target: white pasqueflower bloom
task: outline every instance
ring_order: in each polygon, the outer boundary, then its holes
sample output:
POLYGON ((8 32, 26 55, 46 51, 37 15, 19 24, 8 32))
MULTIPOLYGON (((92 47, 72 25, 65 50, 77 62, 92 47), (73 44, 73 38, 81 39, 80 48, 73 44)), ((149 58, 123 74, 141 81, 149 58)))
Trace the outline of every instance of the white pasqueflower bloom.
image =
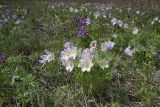
POLYGON ((62 65, 65 66, 66 70, 71 72, 72 70, 73 72, 74 64, 73 60, 69 59, 65 61, 63 61, 62 65))
POLYGON ((104 43, 101 43, 101 49, 104 53, 105 52, 112 49, 114 47, 115 43, 110 41, 108 42, 105 41, 104 43))
POLYGON ((78 13, 78 9, 75 9, 74 12, 77 13, 78 13))
POLYGON ((72 48, 73 47, 73 43, 71 42, 67 42, 64 44, 64 48, 72 48))
POLYGON ((117 19, 116 18, 112 18, 111 22, 112 22, 113 25, 116 25, 117 23, 117 19))
POLYGON ((128 29, 129 27, 127 23, 124 23, 123 28, 128 29))
POLYGON ((151 21, 151 22, 152 26, 155 22, 155 20, 151 21))
POLYGON ((70 53, 69 52, 69 57, 75 59, 78 54, 78 51, 76 47, 72 47, 74 48, 68 48, 70 53))
POLYGON ((99 14, 101 13, 97 12, 95 13, 94 14, 95 18, 97 18, 101 15, 99 14))
POLYGON ((93 66, 92 60, 91 60, 88 58, 83 59, 83 58, 80 60, 80 64, 77 66, 80 67, 83 72, 87 71, 88 73, 90 71, 92 66, 93 66))
POLYGON ((131 50, 131 46, 129 45, 124 51, 125 54, 129 56, 132 56, 133 51, 131 50))
POLYGON ((156 17, 152 20, 157 21, 159 20, 159 17, 156 17))
POLYGON ((50 62, 55 59, 54 52, 48 51, 49 50, 45 50, 45 54, 40 56, 41 60, 38 61, 42 64, 45 64, 46 62, 50 62))
POLYGON ((122 20, 118 20, 117 22, 118 26, 122 27, 123 25, 123 24, 122 20))
POLYGON ((138 34, 139 30, 136 26, 135 28, 134 26, 132 34, 133 33, 134 34, 138 34))
POLYGON ((126 10, 130 11, 132 9, 130 7, 126 10))
POLYGON ((117 34, 114 33, 112 36, 113 38, 117 38, 117 34))
POLYGON ((64 60, 68 60, 70 57, 70 51, 67 49, 65 49, 65 50, 61 52, 61 59, 64 60))
POLYGON ((74 8, 70 7, 69 10, 71 12, 75 11, 74 10, 74 8))
POLYGON ((140 14, 140 11, 136 11, 136 14, 140 14))
POLYGON ((104 69, 109 67, 109 62, 105 60, 101 60, 100 62, 100 66, 103 70, 104 69))

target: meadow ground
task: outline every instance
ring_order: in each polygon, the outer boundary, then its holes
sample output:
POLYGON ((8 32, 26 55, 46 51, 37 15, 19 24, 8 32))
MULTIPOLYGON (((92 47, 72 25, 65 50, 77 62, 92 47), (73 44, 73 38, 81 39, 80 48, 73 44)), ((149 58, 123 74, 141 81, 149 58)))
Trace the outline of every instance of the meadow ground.
POLYGON ((159 107, 160 105, 160 7, 157 3, 145 9, 142 9, 134 7, 114 7, 113 4, 97 3, 87 3, 81 4, 72 2, 44 3, 37 2, 35 3, 24 3, 4 4, 0 5, 0 106, 5 107, 159 107))

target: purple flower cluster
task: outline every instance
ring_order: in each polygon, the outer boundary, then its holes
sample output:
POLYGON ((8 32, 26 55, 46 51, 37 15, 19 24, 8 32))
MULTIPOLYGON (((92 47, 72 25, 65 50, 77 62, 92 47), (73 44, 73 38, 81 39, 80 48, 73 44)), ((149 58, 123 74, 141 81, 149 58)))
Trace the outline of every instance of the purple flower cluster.
POLYGON ((90 24, 91 24, 91 21, 88 17, 87 19, 83 17, 74 17, 73 20, 77 22, 75 23, 77 23, 79 27, 78 26, 76 34, 81 37, 84 36, 88 36, 89 34, 89 32, 85 30, 85 27, 90 24))
POLYGON ((23 22, 22 19, 23 17, 29 13, 30 13, 30 12, 29 8, 27 11, 26 9, 20 10, 17 12, 16 12, 8 9, 4 11, 0 16, 0 21, 3 22, 7 22, 11 20, 15 22, 15 24, 21 24, 23 22))
POLYGON ((5 61, 6 59, 7 58, 3 55, 0 55, 0 63, 5 61))

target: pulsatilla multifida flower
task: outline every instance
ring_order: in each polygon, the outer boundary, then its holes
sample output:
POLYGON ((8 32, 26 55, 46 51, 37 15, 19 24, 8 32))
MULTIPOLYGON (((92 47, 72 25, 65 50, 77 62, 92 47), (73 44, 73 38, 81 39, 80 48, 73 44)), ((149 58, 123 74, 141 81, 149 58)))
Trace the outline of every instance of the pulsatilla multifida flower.
POLYGON ((73 47, 69 49, 70 51, 69 57, 73 59, 75 59, 78 53, 78 51, 76 47, 73 47))
POLYGON ((72 70, 73 72, 74 64, 74 60, 73 59, 69 59, 67 60, 62 62, 62 64, 66 69, 66 70, 71 72, 72 70))
POLYGON ((61 52, 61 59, 64 60, 64 61, 69 59, 70 57, 70 50, 69 49, 65 49, 65 50, 61 52))
POLYGON ((93 53, 91 53, 90 49, 87 48, 83 50, 82 54, 79 65, 77 66, 80 67, 83 72, 88 71, 88 73, 91 69, 91 68, 93 65, 92 61, 93 57, 93 53))
POLYGON ((101 43, 101 49, 104 53, 105 52, 112 49, 114 47, 115 43, 110 41, 108 42, 105 41, 104 43, 101 43))
POLYGON ((129 56, 132 56, 133 52, 131 49, 131 48, 130 44, 124 51, 125 54, 129 56))
POLYGON ((39 62, 44 65, 46 62, 50 62, 55 59, 55 57, 54 52, 46 50, 45 49, 45 54, 40 56, 41 60, 40 58, 39 62))
POLYGON ((80 60, 80 64, 77 66, 80 67, 83 72, 88 71, 89 72, 90 71, 92 66, 93 66, 92 60, 89 58, 83 58, 80 60))
POLYGON ((100 66, 103 70, 104 69, 109 67, 109 62, 108 61, 103 59, 103 60, 100 61, 100 66))

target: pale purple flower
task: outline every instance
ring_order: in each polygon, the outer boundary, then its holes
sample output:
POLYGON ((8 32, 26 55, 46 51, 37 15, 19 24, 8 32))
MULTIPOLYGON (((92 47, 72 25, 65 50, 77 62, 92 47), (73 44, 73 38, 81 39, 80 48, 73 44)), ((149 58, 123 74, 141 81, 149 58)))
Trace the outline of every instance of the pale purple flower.
POLYGON ((88 17, 86 20, 86 24, 88 25, 91 24, 91 21, 88 17))
POLYGON ((122 27, 123 25, 123 24, 122 20, 118 20, 117 23, 118 26, 122 27))
POLYGON ((113 25, 116 25, 117 23, 117 19, 116 18, 112 18, 111 22, 112 22, 113 25))
POLYGON ((22 20, 21 19, 17 19, 15 23, 16 25, 17 23, 17 25, 22 23, 22 20))
POLYGON ((133 52, 131 49, 131 48, 130 44, 124 51, 125 54, 129 56, 132 56, 133 52))
POLYGON ((54 52, 46 50, 45 49, 45 54, 40 56, 41 60, 40 58, 39 62, 44 65, 45 64, 47 63, 45 62, 50 62, 55 59, 54 52))
POLYGON ((112 49, 114 47, 115 43, 110 41, 108 42, 105 41, 104 43, 101 43, 101 49, 104 53, 105 52, 112 49))
POLYGON ((63 61, 62 65, 66 68, 66 70, 70 72, 73 71, 74 65, 74 63, 72 59, 67 59, 69 60, 63 61))
POLYGON ((64 44, 64 48, 72 48, 73 47, 73 43, 71 42, 67 42, 64 44))
POLYGON ((92 60, 91 60, 88 58, 84 58, 83 60, 83 57, 80 61, 79 65, 77 66, 80 67, 83 72, 87 71, 88 73, 90 71, 92 66, 93 66, 92 60))

